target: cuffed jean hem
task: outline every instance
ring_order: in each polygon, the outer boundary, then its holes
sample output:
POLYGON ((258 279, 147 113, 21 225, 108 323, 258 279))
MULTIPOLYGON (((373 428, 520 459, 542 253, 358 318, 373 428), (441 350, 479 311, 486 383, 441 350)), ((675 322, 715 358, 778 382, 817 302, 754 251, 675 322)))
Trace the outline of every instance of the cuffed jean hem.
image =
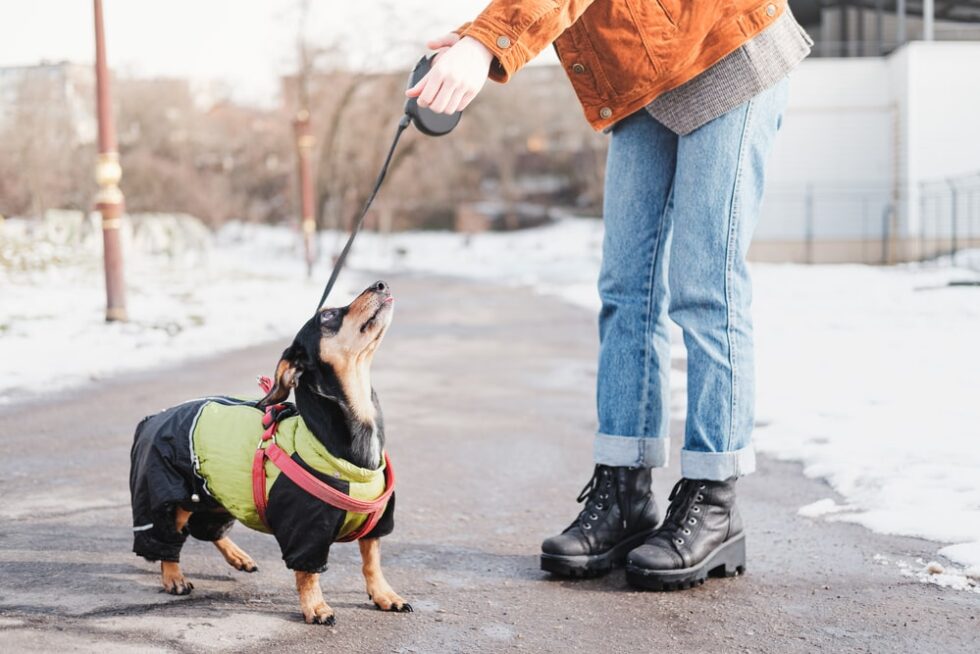
POLYGON ((685 450, 681 450, 681 473, 684 478, 717 481, 722 481, 747 475, 755 471, 756 465, 755 449, 751 445, 742 449, 729 452, 701 452, 685 450))
POLYGON ((595 438, 594 445, 594 463, 612 466, 643 467, 663 467, 667 465, 669 457, 669 438, 634 437, 609 435, 598 433, 595 438))

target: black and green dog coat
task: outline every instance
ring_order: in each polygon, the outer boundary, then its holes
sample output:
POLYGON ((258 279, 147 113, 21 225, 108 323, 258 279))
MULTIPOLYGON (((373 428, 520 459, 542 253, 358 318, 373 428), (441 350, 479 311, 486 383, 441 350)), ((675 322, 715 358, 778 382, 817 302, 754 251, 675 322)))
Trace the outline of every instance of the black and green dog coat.
MULTIPOLYGON (((132 463, 130 479, 134 525, 134 552, 149 560, 178 561, 180 550, 188 535, 211 542, 224 536, 236 520, 254 529, 273 534, 281 547, 283 560, 290 569, 308 572, 322 572, 326 567, 330 545, 360 528, 368 517, 364 514, 344 511, 311 496, 269 461, 265 461, 267 504, 265 525, 260 518, 253 499, 252 476, 253 458, 263 435, 262 412, 256 402, 224 397, 213 397, 187 402, 144 419, 137 427, 131 454, 132 463), (178 506, 192 512, 186 528, 179 533, 175 527, 175 511, 178 506)), ((376 470, 361 468, 330 454, 298 415, 280 420, 275 440, 291 459, 319 480, 357 500, 374 501, 385 492, 384 464, 376 470)), ((374 528, 364 538, 387 536, 393 529, 394 494, 374 528)))

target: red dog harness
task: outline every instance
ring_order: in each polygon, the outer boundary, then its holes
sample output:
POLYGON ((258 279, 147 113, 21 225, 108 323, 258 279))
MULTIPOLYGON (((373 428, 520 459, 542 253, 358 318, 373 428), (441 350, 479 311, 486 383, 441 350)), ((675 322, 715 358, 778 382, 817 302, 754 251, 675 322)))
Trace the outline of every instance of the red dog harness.
MULTIPOLYGON (((358 500, 318 479, 292 459, 274 440, 279 425, 277 418, 284 408, 285 404, 278 404, 267 408, 262 420, 265 430, 258 448, 254 456, 252 476, 253 498, 260 520, 268 527, 266 516, 267 504, 265 462, 267 457, 288 478, 309 494, 334 507, 349 512, 367 514, 367 518, 360 528, 338 539, 341 543, 357 540, 371 532, 381 518, 395 487, 395 475, 388 455, 384 452, 385 470, 385 489, 381 496, 372 501, 358 500)), ((259 386, 265 386, 267 379, 263 377, 259 386)))

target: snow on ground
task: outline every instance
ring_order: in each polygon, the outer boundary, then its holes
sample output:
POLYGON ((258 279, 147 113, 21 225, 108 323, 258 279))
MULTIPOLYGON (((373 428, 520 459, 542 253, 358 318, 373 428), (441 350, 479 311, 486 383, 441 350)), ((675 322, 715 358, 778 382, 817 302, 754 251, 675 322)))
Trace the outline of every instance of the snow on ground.
MULTIPOLYGON (((901 267, 754 265, 759 397, 756 442, 761 451, 781 459, 801 461, 808 476, 825 478, 843 498, 842 504, 828 498, 800 510, 808 518, 855 522, 879 532, 923 537, 950 544, 938 553, 965 567, 948 566, 941 575, 906 564, 902 572, 934 583, 975 588, 980 561, 980 348, 980 287, 946 285, 953 280, 978 280, 976 253, 957 259, 958 267, 901 267)), ((76 384, 117 372, 209 354, 275 338, 288 338, 312 308, 328 270, 322 263, 313 281, 305 281, 294 231, 230 225, 192 257, 131 254, 128 264, 130 324, 102 325, 102 284, 97 247, 89 243, 82 253, 62 246, 31 254, 41 260, 0 269, 0 398, 76 384), (275 309, 264 315, 259 306, 268 297, 276 297, 275 309)), ((530 287, 592 310, 599 306, 595 288, 603 229, 598 221, 569 219, 548 227, 516 233, 491 233, 474 236, 446 233, 362 234, 350 260, 354 270, 434 273, 530 287)), ((345 272, 334 303, 344 302, 372 276, 345 272)), ((320 242, 326 251, 334 251, 340 236, 327 233, 320 242)), ((0 264, 12 239, 0 231, 0 264)), ((683 346, 677 341, 674 356, 683 357, 683 346)))
MULTIPOLYGON (((129 323, 104 324, 105 297, 99 234, 90 230, 81 236, 27 234, 17 222, 9 219, 0 231, 0 282, 0 404, 35 393, 44 393, 98 381, 106 376, 218 353, 292 335, 315 308, 326 272, 321 270, 316 280, 307 281, 296 238, 290 230, 233 225, 223 230, 212 242, 199 243, 178 254, 160 248, 154 243, 128 237, 125 250, 129 323), (39 239, 28 248, 24 245, 28 237, 39 239)), ((345 275, 334 297, 347 302, 361 276, 345 275)), ((255 374, 270 374, 271 370, 257 370, 255 374)))
POLYGON ((923 559, 917 558, 912 562, 901 560, 891 560, 880 554, 875 554, 872 561, 883 566, 895 566, 902 576, 908 577, 918 581, 956 590, 980 592, 980 566, 975 566, 965 569, 950 569, 935 561, 927 562, 923 559))
POLYGON ((966 270, 904 266, 899 268, 759 266, 755 270, 759 406, 756 442, 761 450, 779 458, 803 461, 806 475, 825 478, 847 500, 842 507, 827 507, 827 519, 854 522, 877 531, 973 545, 948 548, 940 553, 963 564, 980 565, 980 402, 980 287, 949 287, 949 281, 979 278, 966 270))

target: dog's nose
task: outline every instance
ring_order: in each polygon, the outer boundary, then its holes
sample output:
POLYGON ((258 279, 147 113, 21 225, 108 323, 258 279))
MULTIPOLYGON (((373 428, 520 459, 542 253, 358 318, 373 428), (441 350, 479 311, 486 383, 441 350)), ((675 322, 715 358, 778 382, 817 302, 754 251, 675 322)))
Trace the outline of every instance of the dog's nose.
POLYGON ((376 292, 383 293, 387 291, 389 287, 384 281, 378 281, 374 284, 373 288, 376 292))

